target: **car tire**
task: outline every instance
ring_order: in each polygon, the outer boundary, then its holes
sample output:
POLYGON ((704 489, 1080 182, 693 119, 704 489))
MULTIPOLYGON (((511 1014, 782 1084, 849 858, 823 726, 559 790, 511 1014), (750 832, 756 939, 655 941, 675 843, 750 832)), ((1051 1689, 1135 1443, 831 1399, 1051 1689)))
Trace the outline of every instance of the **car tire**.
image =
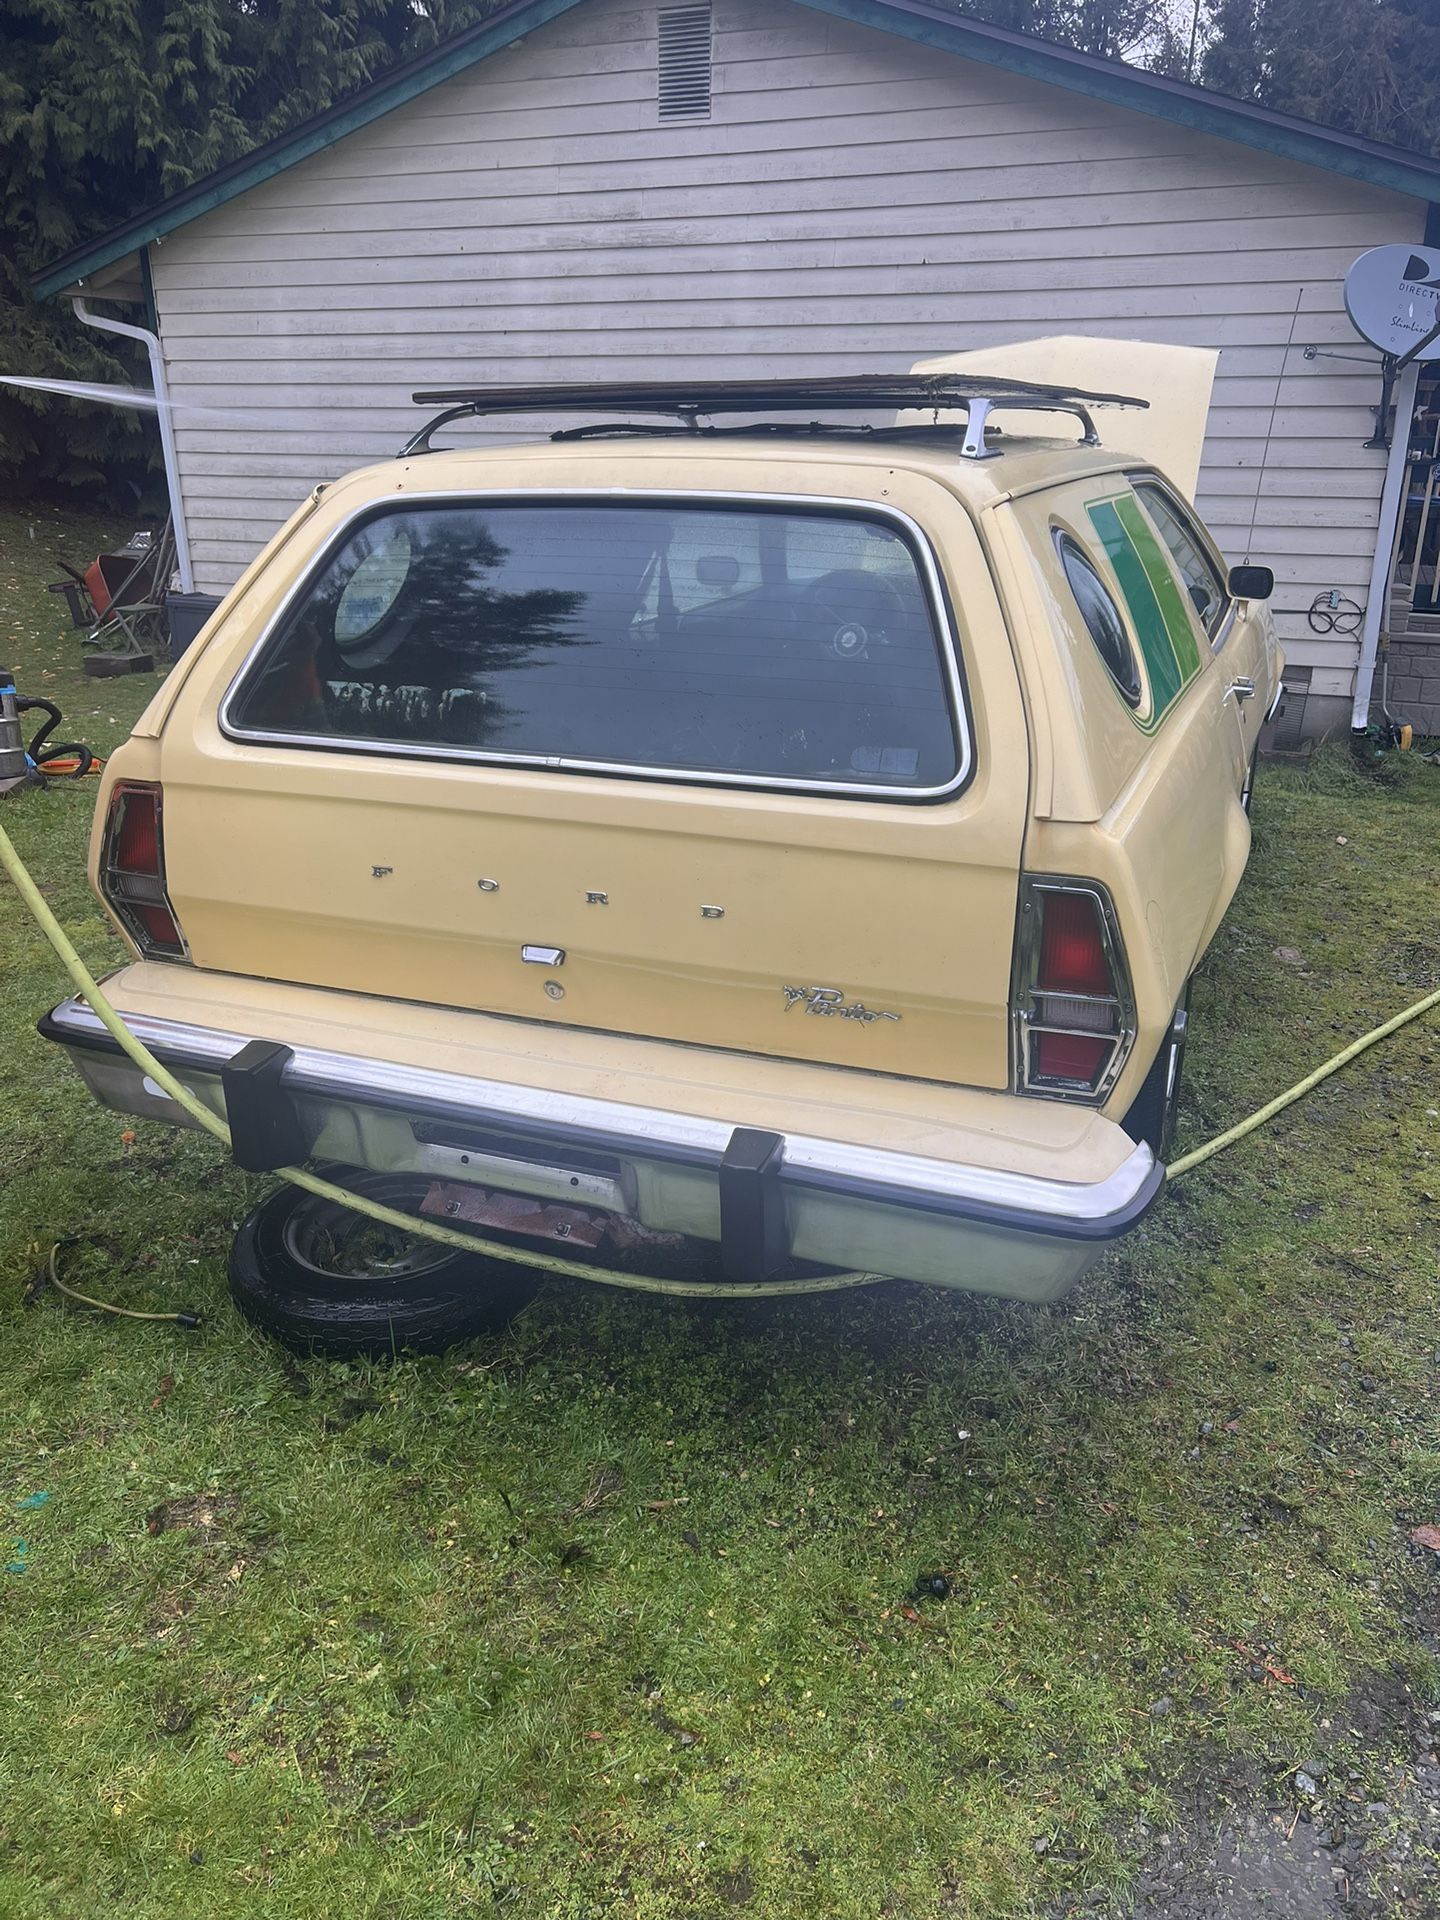
MULTIPOLYGON (((255 1326, 293 1350, 311 1355, 352 1356, 435 1353, 480 1335, 501 1331, 538 1292, 543 1271, 401 1235, 286 1183, 247 1215, 234 1235, 228 1265, 231 1294, 238 1311, 255 1326)), ((324 1166, 320 1176, 388 1206, 415 1212, 430 1183, 420 1177, 324 1166)))
POLYGON ((1163 1164, 1170 1152, 1178 1113, 1190 1008, 1190 982, 1175 1012, 1165 1038, 1147 1075, 1123 1122, 1124 1129, 1132 1139, 1150 1146, 1157 1159, 1163 1164))

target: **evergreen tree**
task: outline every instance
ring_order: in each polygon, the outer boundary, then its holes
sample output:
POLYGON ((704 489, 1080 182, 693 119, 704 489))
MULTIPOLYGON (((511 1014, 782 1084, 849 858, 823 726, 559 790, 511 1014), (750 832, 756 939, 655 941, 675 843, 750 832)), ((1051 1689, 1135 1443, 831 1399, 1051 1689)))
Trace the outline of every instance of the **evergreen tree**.
POLYGON ((1209 45, 1199 74, 1205 85, 1324 124, 1431 153, 1440 153, 1440 0, 1217 0, 1209 25, 1209 45))
POLYGON ((1096 55, 1128 61, 1151 70, 1183 71, 1189 21, 1182 33, 1174 0, 972 0, 954 0, 958 11, 970 13, 987 23, 1036 35, 1052 42, 1096 55))
MULTIPOLYGON (((395 62, 413 56, 493 10, 499 0, 83 0, 4 0, 0 10, 0 371, 150 384, 144 355, 82 328, 59 303, 38 306, 29 298, 28 275, 51 258, 334 103, 395 62)), ((0 389, 0 485, 23 479, 26 487, 139 484, 152 458, 154 427, 143 415, 0 389)))
POLYGON ((1230 96, 1259 102, 1310 120, 1428 152, 1440 152, 1440 0, 969 0, 952 0, 957 9, 1002 26, 1180 78, 1191 78, 1230 96))

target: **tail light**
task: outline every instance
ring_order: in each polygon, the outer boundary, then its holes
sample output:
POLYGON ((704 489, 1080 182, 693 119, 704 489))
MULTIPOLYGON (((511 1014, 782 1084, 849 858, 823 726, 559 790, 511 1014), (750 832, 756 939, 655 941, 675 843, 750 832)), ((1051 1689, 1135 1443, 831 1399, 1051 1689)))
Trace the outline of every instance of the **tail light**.
POLYGON ((1136 1036, 1133 998, 1113 905, 1106 890, 1097 883, 1028 875, 1023 880, 1012 1002, 1018 1089, 1090 1101, 1103 1100, 1117 1078, 1136 1036))
POLYGON ((161 788, 156 784, 120 781, 111 792, 98 876, 102 895, 144 958, 188 960, 188 951, 166 892, 163 848, 161 788))

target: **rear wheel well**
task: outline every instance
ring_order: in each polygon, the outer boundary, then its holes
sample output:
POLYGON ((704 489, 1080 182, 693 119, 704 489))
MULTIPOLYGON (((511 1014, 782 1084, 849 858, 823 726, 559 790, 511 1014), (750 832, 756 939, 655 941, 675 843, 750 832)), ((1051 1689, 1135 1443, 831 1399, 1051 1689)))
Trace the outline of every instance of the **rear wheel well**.
POLYGON ((1121 1124, 1133 1140, 1149 1145, 1162 1164, 1170 1150, 1178 1113, 1189 1018, 1192 978, 1171 1018, 1155 1057, 1121 1124))

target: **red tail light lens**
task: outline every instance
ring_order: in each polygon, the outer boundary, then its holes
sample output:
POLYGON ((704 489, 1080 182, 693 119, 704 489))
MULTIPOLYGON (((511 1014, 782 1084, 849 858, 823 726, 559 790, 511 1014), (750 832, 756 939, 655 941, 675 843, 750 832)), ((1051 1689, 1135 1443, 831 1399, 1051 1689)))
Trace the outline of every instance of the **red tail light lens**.
POLYGON ((1091 995, 1113 995, 1114 985, 1107 961, 1097 902, 1092 895, 1051 892, 1041 896, 1042 930, 1038 986, 1045 992, 1091 995))
POLYGON ((158 797, 151 789, 119 787, 112 800, 112 815, 116 825, 113 864, 116 869, 133 875, 160 876, 158 797))
POLYGON ((1094 883, 1028 878, 1024 884, 1013 1003, 1021 1090, 1092 1099, 1103 1097, 1113 1083, 1135 1034, 1129 987, 1115 916, 1106 893, 1094 883))
POLYGON ((121 782, 112 790, 102 850, 99 879, 103 896, 144 958, 189 959, 185 943, 166 892, 163 849, 161 788, 149 783, 121 782))
POLYGON ((1093 1091, 1100 1070, 1111 1050, 1108 1039, 1053 1032, 1043 1032, 1033 1035, 1032 1060, 1032 1083, 1051 1085, 1058 1088, 1093 1091))

